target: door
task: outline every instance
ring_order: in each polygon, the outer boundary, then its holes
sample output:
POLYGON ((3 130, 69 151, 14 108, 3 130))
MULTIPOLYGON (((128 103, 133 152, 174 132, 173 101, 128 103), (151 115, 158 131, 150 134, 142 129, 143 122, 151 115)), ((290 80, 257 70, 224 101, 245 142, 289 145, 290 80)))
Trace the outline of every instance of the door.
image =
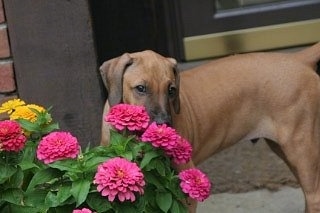
POLYGON ((177 44, 180 46, 179 58, 183 60, 193 60, 203 58, 213 57, 236 53, 281 48, 309 44, 320 40, 320 0, 179 0, 172 3, 178 18, 177 20, 178 26, 176 29, 179 36, 177 44))

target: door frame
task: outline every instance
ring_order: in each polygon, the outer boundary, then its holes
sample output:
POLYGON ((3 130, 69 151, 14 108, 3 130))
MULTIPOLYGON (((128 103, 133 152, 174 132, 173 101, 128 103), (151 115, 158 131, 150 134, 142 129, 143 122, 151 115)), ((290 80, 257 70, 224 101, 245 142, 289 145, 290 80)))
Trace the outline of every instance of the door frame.
POLYGON ((291 46, 304 45, 318 41, 320 36, 320 0, 290 1, 275 3, 264 4, 264 6, 250 6, 245 8, 217 11, 213 0, 179 0, 172 3, 178 16, 177 21, 180 26, 176 29, 182 31, 179 44, 182 50, 179 56, 183 60, 193 60, 203 58, 215 57, 235 53, 288 47, 291 46))

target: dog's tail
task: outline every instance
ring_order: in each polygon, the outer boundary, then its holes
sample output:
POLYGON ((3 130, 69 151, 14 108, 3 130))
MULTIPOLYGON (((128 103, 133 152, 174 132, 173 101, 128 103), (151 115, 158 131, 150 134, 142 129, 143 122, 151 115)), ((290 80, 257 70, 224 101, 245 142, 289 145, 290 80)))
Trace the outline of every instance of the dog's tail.
POLYGON ((299 60, 306 64, 310 66, 315 70, 316 70, 320 71, 320 67, 316 65, 320 65, 319 63, 320 61, 320 41, 312 46, 302 50, 295 53, 294 54, 298 59, 299 60))

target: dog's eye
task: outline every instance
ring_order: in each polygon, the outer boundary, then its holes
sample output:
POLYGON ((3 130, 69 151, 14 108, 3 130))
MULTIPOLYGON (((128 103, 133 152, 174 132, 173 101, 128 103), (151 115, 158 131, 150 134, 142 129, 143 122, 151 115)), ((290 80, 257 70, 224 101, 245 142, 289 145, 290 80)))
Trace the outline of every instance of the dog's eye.
POLYGON ((169 86, 168 92, 169 96, 174 97, 176 94, 176 88, 173 86, 169 86))
POLYGON ((140 93, 146 93, 146 87, 142 85, 139 85, 134 88, 140 93))

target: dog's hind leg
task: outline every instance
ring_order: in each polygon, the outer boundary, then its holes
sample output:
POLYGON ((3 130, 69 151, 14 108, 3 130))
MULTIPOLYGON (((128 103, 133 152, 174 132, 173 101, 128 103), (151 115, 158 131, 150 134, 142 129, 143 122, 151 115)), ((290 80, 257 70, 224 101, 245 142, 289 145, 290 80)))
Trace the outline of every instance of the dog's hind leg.
POLYGON ((303 134, 299 134, 301 135, 294 134, 290 141, 285 141, 285 143, 280 143, 279 147, 281 151, 277 152, 281 156, 283 152, 285 162, 287 163, 297 178, 300 184, 305 196, 306 204, 306 213, 320 213, 320 147, 319 143, 318 138, 314 137, 314 133, 310 138, 310 134, 305 134, 304 127, 296 131, 303 134))

